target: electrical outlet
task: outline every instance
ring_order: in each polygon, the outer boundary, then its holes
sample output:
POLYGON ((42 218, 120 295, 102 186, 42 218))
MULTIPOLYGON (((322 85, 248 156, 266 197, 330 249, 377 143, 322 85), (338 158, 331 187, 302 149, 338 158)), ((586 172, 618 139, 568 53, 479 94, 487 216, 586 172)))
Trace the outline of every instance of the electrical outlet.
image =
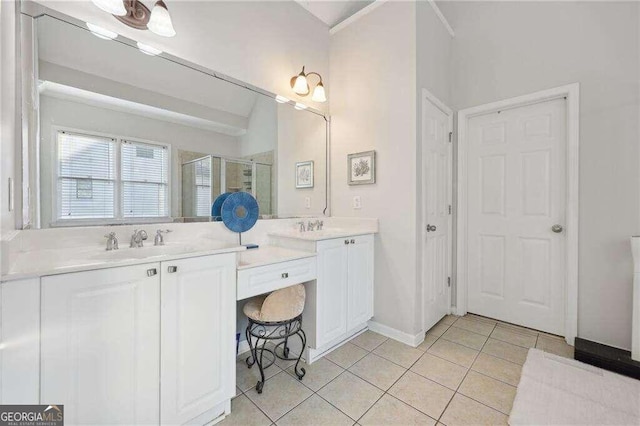
POLYGON ((356 209, 361 209, 362 206, 361 201, 361 197, 359 196, 354 196, 353 199, 353 208, 356 209))
POLYGON ((310 197, 305 197, 305 207, 308 209, 312 208, 311 207, 311 201, 310 197))

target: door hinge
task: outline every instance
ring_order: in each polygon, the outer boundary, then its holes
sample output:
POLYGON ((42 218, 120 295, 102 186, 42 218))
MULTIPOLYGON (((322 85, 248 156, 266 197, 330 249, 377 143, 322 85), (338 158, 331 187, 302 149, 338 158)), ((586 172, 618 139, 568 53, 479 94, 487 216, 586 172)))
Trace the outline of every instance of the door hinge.
POLYGON ((448 214, 451 215, 452 213, 452 206, 450 205, 448 205, 448 214))
POLYGON ((453 142, 452 141, 452 137, 453 133, 451 132, 449 132, 449 143, 453 142))
POLYGON ((451 279, 449 276, 447 279, 447 284, 449 288, 451 285, 451 279))

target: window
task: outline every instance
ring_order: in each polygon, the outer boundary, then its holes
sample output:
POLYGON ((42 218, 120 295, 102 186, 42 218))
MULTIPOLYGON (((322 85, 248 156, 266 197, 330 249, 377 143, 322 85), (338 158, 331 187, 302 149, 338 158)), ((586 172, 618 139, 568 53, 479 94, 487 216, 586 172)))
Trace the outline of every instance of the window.
POLYGON ((211 157, 210 157, 194 162, 195 176, 195 185, 196 193, 194 197, 196 216, 211 216, 211 157))
POLYGON ((58 204, 55 220, 59 223, 78 219, 84 223, 124 222, 138 218, 163 218, 169 216, 169 148, 165 145, 140 142, 65 131, 57 131, 57 194, 54 194, 58 204))

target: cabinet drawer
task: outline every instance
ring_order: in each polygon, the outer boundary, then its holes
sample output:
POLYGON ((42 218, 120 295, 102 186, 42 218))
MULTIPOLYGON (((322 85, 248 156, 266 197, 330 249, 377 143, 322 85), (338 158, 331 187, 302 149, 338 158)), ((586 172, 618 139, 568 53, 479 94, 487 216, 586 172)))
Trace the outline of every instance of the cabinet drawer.
POLYGON ((316 279, 316 257, 309 257, 285 262, 246 269, 238 271, 237 288, 237 301, 293 285, 316 279))

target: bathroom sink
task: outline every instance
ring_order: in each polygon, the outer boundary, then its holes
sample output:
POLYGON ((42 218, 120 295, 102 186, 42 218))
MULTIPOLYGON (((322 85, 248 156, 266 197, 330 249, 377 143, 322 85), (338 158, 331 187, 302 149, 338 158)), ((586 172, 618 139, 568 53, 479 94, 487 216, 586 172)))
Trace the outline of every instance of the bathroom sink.
POLYGON ((176 243, 171 243, 161 246, 149 246, 138 248, 122 248, 118 250, 104 251, 93 256, 92 259, 98 259, 108 261, 114 261, 132 259, 142 259, 170 255, 176 255, 196 251, 195 247, 188 245, 176 243))
POLYGON ((308 231, 302 232, 296 229, 281 231, 270 233, 270 235, 308 240, 316 240, 336 238, 353 235, 353 231, 342 228, 326 228, 326 229, 314 231, 308 231))

